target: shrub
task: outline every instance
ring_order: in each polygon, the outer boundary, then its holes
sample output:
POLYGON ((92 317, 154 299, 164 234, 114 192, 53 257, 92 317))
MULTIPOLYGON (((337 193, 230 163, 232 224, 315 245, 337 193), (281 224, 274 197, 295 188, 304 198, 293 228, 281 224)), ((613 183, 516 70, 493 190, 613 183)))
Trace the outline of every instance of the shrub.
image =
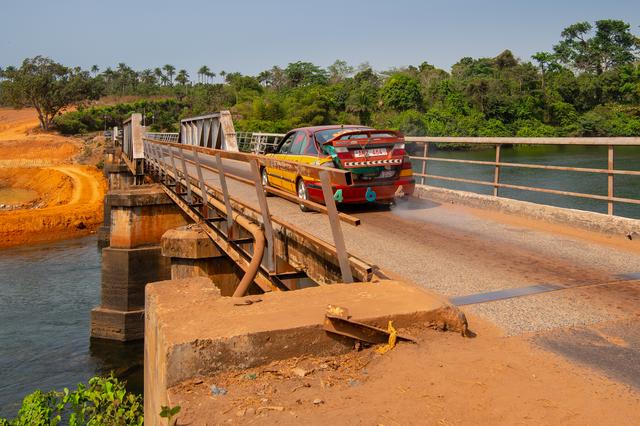
POLYGON ((89 380, 88 387, 80 383, 75 391, 66 388, 61 392, 57 391, 43 392, 38 390, 25 397, 16 418, 11 420, 5 419, 0 419, 0 426, 38 426, 67 424, 72 426, 81 425, 89 425, 93 426, 106 425, 120 426, 131 425, 143 425, 143 404, 141 396, 126 391, 125 384, 112 375, 108 377, 94 377, 89 380))

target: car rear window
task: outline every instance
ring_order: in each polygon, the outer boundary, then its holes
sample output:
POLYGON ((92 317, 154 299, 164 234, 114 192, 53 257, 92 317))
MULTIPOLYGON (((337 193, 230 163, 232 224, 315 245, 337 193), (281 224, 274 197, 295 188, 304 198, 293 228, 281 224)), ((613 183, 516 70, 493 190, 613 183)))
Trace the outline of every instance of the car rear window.
POLYGON ((348 131, 363 129, 371 129, 367 127, 345 127, 343 128, 336 128, 324 130, 319 131, 315 133, 315 137, 317 141, 321 144, 337 136, 341 133, 348 131))
MULTIPOLYGON (((376 133, 372 133, 371 136, 372 139, 379 138, 393 138, 397 137, 397 135, 393 133, 387 132, 380 132, 376 133)), ((363 139, 365 139, 369 137, 369 135, 365 134, 351 134, 349 135, 345 135, 342 137, 340 137, 340 140, 363 139)))

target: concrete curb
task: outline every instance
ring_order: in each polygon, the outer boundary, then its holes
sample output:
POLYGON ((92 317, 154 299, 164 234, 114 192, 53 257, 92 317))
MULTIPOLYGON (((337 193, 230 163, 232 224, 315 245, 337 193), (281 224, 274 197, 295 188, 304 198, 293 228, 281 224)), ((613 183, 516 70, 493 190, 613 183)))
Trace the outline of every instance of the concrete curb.
POLYGON ((557 207, 510 199, 477 194, 469 192, 422 185, 417 185, 413 195, 419 198, 459 204, 477 208, 494 210, 500 212, 534 219, 550 223, 564 225, 609 235, 626 236, 632 235, 640 240, 640 220, 608 215, 592 212, 557 207))

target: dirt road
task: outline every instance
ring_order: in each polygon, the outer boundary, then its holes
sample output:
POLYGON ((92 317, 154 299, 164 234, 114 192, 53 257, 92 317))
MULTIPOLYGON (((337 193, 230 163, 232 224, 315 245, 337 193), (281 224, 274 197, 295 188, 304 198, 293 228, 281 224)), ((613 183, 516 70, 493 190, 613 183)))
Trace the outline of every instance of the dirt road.
POLYGON ((50 133, 39 133, 37 115, 33 109, 18 110, 0 109, 0 186, 18 189, 27 189, 38 192, 37 200, 25 206, 5 206, 0 209, 0 248, 37 242, 50 241, 84 235, 93 232, 102 223, 103 215, 102 202, 106 188, 102 174, 95 167, 73 164, 83 148, 83 141, 50 133))

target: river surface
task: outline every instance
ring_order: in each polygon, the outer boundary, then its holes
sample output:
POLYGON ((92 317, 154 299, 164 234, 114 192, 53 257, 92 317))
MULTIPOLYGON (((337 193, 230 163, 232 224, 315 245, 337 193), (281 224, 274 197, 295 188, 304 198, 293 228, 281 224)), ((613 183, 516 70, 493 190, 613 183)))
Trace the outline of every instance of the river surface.
POLYGON ((23 397, 37 389, 45 391, 67 387, 74 387, 80 382, 85 382, 92 376, 113 371, 120 377, 127 380, 129 389, 142 393, 142 344, 127 345, 101 341, 91 341, 89 337, 90 321, 90 310, 100 303, 101 258, 94 236, 80 239, 53 243, 0 250, 0 417, 15 417, 23 397))
MULTIPOLYGON (((500 160, 504 162, 607 169, 607 147, 554 146, 540 146, 502 147, 500 160)), ((505 167, 500 169, 500 182, 502 183, 600 195, 607 195, 607 174, 602 174, 505 167)), ((603 201, 535 192, 500 188, 500 196, 538 203, 603 213, 607 213, 607 202, 603 201)), ((427 164, 427 173, 431 174, 493 182, 494 166, 436 162, 434 161, 427 164)), ((493 147, 487 149, 470 151, 444 151, 433 148, 428 155, 435 157, 471 160, 495 161, 495 151, 493 147)), ((614 157, 615 170, 640 170, 640 147, 616 147, 614 157)), ((640 199, 640 176, 626 176, 616 175, 614 179, 614 195, 618 197, 640 199)), ((474 192, 484 194, 493 194, 493 187, 428 178, 426 184, 437 186, 474 192)), ((640 204, 614 203, 614 214, 634 218, 640 218, 640 204)), ((419 172, 421 168, 420 162, 414 160, 414 170, 419 172)), ((422 156, 422 147, 418 147, 416 155, 422 156)), ((418 184, 421 177, 416 177, 418 184)))

